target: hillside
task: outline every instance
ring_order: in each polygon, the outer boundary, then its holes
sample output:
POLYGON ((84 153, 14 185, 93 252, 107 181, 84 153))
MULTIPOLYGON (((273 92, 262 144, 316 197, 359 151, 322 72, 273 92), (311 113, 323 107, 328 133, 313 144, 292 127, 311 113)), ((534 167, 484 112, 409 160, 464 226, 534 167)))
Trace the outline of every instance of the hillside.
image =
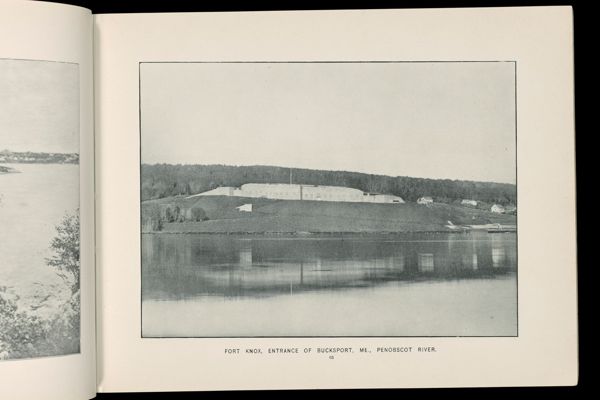
POLYGON ((437 204, 426 206, 413 203, 399 204, 378 204, 308 201, 280 200, 219 196, 189 198, 177 197, 142 202, 142 220, 146 221, 151 218, 152 208, 178 207, 183 210, 193 208, 203 210, 203 221, 165 222, 161 228, 165 232, 198 232, 209 233, 226 232, 249 233, 274 232, 390 232, 444 231, 449 221, 457 225, 477 225, 490 223, 515 224, 516 216, 495 214, 487 211, 453 205, 437 204), (253 204, 253 211, 249 213, 237 211, 236 207, 247 203, 253 204))
POLYGON ((141 169, 141 190, 142 200, 147 200, 182 195, 188 195, 200 193, 222 186, 238 187, 246 183, 290 183, 290 173, 295 184, 341 186, 358 189, 365 192, 387 194, 399 196, 408 201, 416 201, 419 197, 430 196, 437 202, 450 203, 459 202, 463 199, 470 199, 482 202, 481 208, 488 208, 493 204, 516 205, 516 186, 511 184, 454 180, 387 176, 345 171, 333 171, 267 166, 190 165, 181 165, 159 164, 152 165, 142 164, 141 169))

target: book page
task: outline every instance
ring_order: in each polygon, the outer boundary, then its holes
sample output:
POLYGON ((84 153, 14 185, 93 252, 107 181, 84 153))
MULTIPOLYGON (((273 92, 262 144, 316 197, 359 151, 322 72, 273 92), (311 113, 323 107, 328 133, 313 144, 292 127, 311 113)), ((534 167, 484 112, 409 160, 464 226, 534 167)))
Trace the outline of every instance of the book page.
POLYGON ((9 2, 0 3, 0 227, 0 367, 0 398, 37 398, 82 400, 95 397, 95 327, 94 196, 92 18, 90 11, 82 8, 38 2, 9 2))
POLYGON ((572 26, 570 7, 535 8, 324 11, 181 14, 101 15, 95 16, 97 165, 98 265, 98 391, 130 391, 571 385, 577 383, 577 341, 572 26))

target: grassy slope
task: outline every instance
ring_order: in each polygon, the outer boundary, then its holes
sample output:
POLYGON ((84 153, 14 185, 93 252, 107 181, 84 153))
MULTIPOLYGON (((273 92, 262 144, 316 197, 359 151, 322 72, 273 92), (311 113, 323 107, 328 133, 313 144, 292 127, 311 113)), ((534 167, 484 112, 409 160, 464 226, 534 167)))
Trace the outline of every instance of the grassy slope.
POLYGON ((189 199, 178 197, 147 201, 143 205, 155 203, 176 204, 187 206, 195 205, 204 209, 209 221, 165 224, 164 231, 177 232, 370 232, 385 231, 393 232, 446 230, 447 221, 451 221, 455 224, 481 224, 492 223, 515 224, 515 216, 500 215, 485 211, 452 205, 436 204, 425 206, 414 203, 398 204, 377 204, 307 201, 291 201, 219 196, 208 196, 189 199), (240 212, 234 208, 245 203, 253 203, 253 213, 240 212))

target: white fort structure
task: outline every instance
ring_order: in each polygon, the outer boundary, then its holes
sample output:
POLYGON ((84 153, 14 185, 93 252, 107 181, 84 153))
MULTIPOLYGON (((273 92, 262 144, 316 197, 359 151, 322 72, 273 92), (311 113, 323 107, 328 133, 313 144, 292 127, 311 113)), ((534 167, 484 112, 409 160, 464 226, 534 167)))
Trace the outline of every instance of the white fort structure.
POLYGON ((373 203, 405 203, 401 197, 386 194, 368 193, 357 189, 346 187, 299 184, 267 183, 248 183, 237 187, 219 187, 209 191, 190 196, 188 198, 203 196, 231 196, 253 198, 261 198, 287 200, 300 200, 319 201, 342 202, 373 203))

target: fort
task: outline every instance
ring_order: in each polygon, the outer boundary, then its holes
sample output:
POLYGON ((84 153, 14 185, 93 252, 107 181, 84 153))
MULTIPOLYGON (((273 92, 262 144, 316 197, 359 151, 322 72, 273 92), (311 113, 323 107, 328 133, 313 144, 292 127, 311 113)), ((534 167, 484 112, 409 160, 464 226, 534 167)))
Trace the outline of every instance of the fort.
POLYGON ((346 187, 299 184, 265 183, 248 183, 237 187, 219 187, 205 192, 190 196, 188 198, 204 196, 228 196, 254 198, 261 198, 287 200, 301 200, 343 202, 372 203, 405 203, 402 198, 394 195, 364 192, 358 189, 346 187))

